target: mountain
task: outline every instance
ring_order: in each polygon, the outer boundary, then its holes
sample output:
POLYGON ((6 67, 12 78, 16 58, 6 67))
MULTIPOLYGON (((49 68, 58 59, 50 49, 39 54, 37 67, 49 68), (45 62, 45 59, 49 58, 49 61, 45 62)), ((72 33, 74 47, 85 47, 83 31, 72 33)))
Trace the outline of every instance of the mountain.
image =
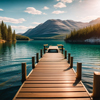
POLYGON ((100 23, 100 18, 98 18, 89 22, 89 25, 92 25, 100 23))
POLYGON ((71 32, 71 30, 76 29, 76 30, 87 26, 95 24, 100 23, 100 18, 97 19, 92 21, 91 21, 88 23, 79 22, 71 20, 66 20, 54 19, 50 19, 43 23, 38 25, 38 26, 32 29, 30 29, 23 34, 23 35, 27 36, 31 38, 43 38, 41 39, 45 38, 50 37, 50 38, 55 36, 60 35, 66 34, 71 32))

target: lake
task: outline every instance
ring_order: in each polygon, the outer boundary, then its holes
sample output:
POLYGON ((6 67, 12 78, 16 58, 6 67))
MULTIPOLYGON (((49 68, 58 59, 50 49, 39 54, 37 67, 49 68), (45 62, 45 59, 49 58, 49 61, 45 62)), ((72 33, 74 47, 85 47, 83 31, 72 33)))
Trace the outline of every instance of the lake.
POLYGON ((64 41, 58 40, 35 40, 33 41, 17 41, 17 43, 15 44, 6 43, 4 44, 0 44, 0 100, 12 100, 12 99, 18 90, 22 83, 21 82, 21 64, 22 62, 26 62, 27 64, 27 74, 32 70, 32 66, 31 60, 32 56, 36 56, 36 53, 39 53, 41 48, 42 50, 43 48, 43 44, 53 45, 62 44, 64 45, 65 51, 66 49, 69 54, 70 52, 72 57, 73 56, 74 57, 73 62, 74 69, 76 70, 77 61, 82 63, 82 80, 84 84, 90 93, 92 93, 93 83, 93 72, 95 71, 99 71, 100 73, 100 45, 77 44, 73 44, 65 43, 64 41))

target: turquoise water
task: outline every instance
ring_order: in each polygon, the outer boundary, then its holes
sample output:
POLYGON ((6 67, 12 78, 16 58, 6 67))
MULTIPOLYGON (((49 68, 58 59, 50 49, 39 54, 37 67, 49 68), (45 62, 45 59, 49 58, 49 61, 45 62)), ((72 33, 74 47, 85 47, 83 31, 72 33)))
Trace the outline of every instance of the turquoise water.
POLYGON ((89 92, 92 93, 93 77, 93 72, 95 71, 99 71, 100 73, 100 45, 94 45, 76 44, 70 44, 66 43, 63 41, 47 40, 43 40, 39 41, 33 40, 35 41, 19 41, 15 44, 0 44, 0 100, 11 100, 14 96, 18 90, 22 83, 21 82, 21 64, 22 62, 26 62, 27 64, 27 74, 31 71, 32 67, 31 66, 31 57, 37 55, 35 54, 40 52, 40 49, 43 49, 43 44, 55 45, 59 44, 63 44, 65 49, 66 49, 69 54, 70 52, 72 57, 73 55, 74 59, 74 68, 76 71, 76 66, 77 62, 81 62, 82 64, 82 80, 89 92))

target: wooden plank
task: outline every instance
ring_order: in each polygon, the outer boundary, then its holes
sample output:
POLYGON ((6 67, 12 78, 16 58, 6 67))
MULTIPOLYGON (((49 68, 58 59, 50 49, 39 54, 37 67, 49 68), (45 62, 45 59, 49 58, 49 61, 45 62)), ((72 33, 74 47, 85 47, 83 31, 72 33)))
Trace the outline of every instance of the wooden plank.
POLYGON ((15 100, 85 100, 83 99, 88 100, 90 100, 90 98, 50 98, 52 99, 48 98, 43 98, 45 99, 39 98, 41 99, 37 98, 38 99, 30 98, 26 98, 28 99, 22 98, 18 98, 15 100))
MULTIPOLYGON (((44 78, 46 79, 34 79, 35 81, 39 80, 40 81, 75 81, 75 79, 50 79, 44 78)), ((26 80, 33 80, 33 78, 29 78, 26 80)))
POLYGON ((77 87, 79 88, 75 87, 71 87, 73 88, 22 88, 20 92, 28 92, 26 93, 31 92, 85 92, 85 89, 82 87, 77 87))
MULTIPOLYGON (((74 87, 74 85, 75 84, 24 84, 23 87, 29 87, 27 88, 31 87, 29 88, 38 87, 43 87, 47 88, 45 87, 52 88, 54 87, 55 88, 63 87, 61 88, 68 87, 74 87)), ((82 84, 78 84, 76 85, 75 86, 76 87, 82 87, 82 84)))
POLYGON ((46 64, 50 65, 54 65, 58 64, 56 65, 62 64, 60 65, 68 64, 67 61, 65 62, 51 62, 53 63, 49 62, 39 62, 38 65, 48 65, 46 64))
POLYGON ((80 84, 80 82, 74 81, 33 81, 35 80, 30 81, 26 80, 28 81, 25 81, 25 83, 31 83, 29 84, 33 83, 31 84, 37 83, 39 83, 44 84, 42 83, 47 84, 49 84, 47 83, 52 84, 76 84, 74 83, 80 84))
POLYGON ((52 74, 54 75, 46 74, 31 74, 30 77, 66 77, 70 76, 75 77, 75 74, 71 74, 63 75, 52 74))
POLYGON ((81 98, 89 97, 87 93, 85 92, 68 92, 66 93, 19 93, 17 97, 31 97, 29 98, 34 97, 61 97, 59 98, 64 97, 70 98, 83 97, 81 98))
POLYGON ((77 76, 73 75, 75 76, 71 75, 73 76, 69 75, 71 76, 31 76, 28 78, 35 78, 33 79, 38 78, 52 78, 61 79, 59 78, 63 79, 70 78, 75 78, 77 76))
MULTIPOLYGON (((45 83, 49 84, 47 83, 52 84, 71 84, 69 83, 74 84, 77 83, 75 81, 37 81, 31 80, 33 81, 25 81, 25 83, 31 83, 29 84, 33 83, 31 84, 38 83, 44 84, 42 83, 47 84, 45 83)), ((79 85, 80 83, 81 82, 77 82, 79 85)))

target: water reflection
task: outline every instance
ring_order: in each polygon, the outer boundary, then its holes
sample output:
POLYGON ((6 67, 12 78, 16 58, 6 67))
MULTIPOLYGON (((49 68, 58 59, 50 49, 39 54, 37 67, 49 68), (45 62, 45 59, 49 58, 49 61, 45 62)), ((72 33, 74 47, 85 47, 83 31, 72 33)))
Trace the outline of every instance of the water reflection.
POLYGON ((12 52, 13 47, 15 50, 16 46, 16 42, 8 42, 6 43, 0 44, 0 59, 1 57, 0 61, 6 61, 8 59, 9 55, 11 55, 13 51, 12 52))

